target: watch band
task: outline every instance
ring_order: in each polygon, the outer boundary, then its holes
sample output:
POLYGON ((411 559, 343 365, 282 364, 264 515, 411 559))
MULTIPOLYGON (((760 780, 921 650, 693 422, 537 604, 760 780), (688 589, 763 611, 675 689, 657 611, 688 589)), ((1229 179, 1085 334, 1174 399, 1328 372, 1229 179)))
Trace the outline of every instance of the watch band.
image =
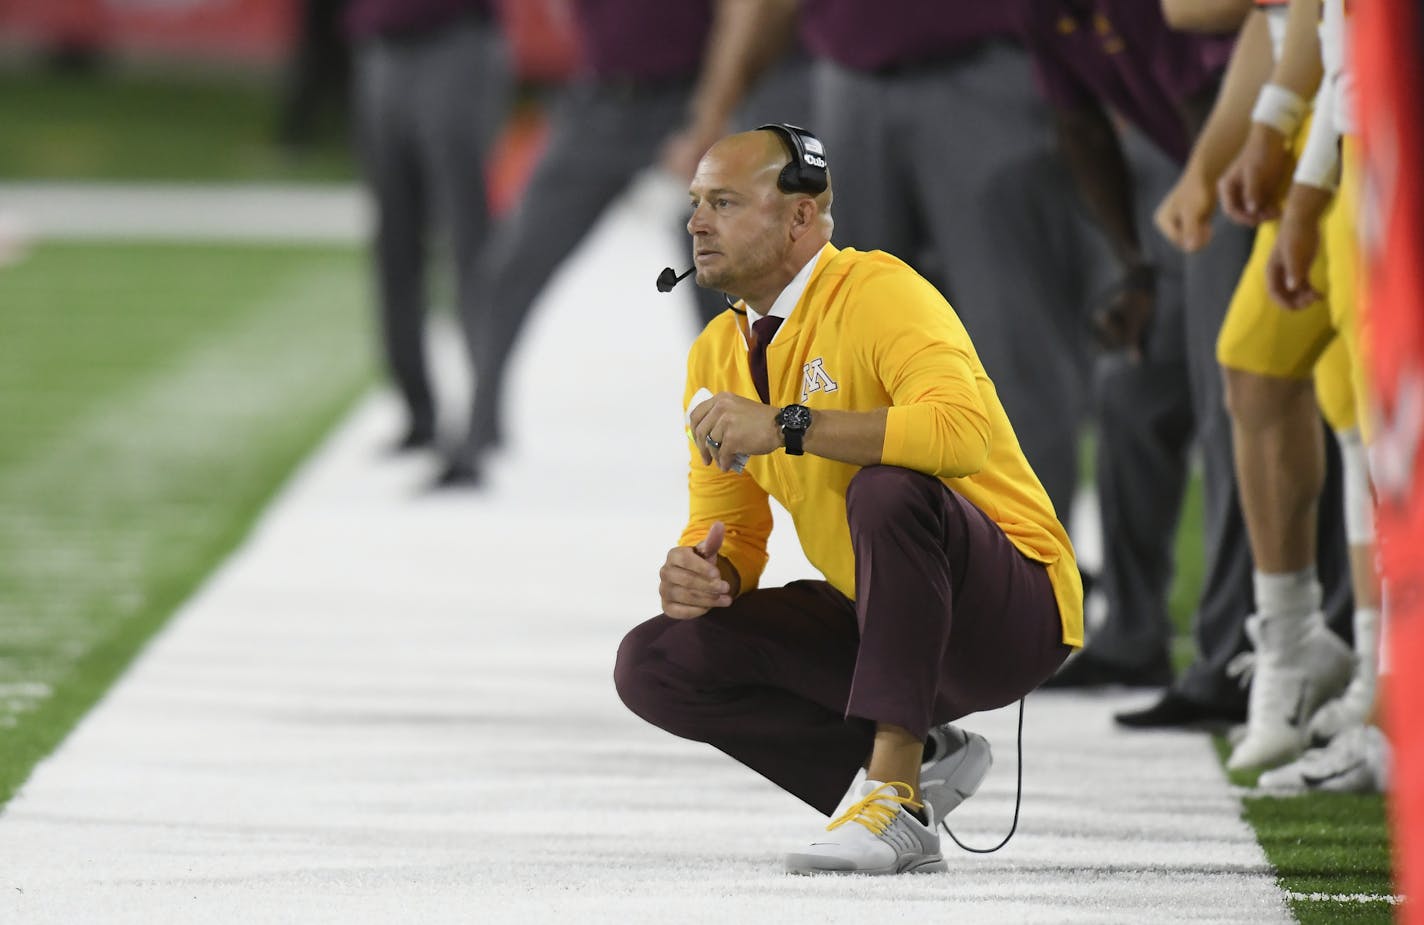
POLYGON ((782 426, 782 432, 785 450, 788 455, 804 455, 803 444, 804 430, 796 428, 789 428, 782 426))
POLYGON ((803 440, 811 421, 811 411, 803 405, 792 404, 784 407, 777 413, 776 422, 779 425, 786 453, 793 456, 804 455, 803 440))

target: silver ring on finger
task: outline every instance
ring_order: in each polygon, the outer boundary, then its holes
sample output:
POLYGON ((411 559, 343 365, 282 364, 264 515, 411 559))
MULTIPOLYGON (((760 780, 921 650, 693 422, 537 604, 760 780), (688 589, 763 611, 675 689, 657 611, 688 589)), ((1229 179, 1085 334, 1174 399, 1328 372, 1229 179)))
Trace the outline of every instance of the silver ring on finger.
POLYGON ((708 447, 714 451, 719 451, 722 445, 720 441, 715 440, 709 433, 705 438, 705 442, 708 447))

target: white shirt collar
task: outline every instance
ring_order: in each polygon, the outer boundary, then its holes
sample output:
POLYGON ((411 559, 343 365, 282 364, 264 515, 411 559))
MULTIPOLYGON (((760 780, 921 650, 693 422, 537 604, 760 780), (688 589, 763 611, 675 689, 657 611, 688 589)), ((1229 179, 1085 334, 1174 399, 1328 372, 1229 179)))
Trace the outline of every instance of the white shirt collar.
MULTIPOLYGON (((825 249, 824 245, 798 272, 777 297, 765 314, 782 318, 784 323, 789 317, 802 296, 817 263, 825 249)), ((746 307, 748 328, 764 316, 749 306, 746 307)), ((772 339, 773 343, 782 328, 778 328, 772 339)))

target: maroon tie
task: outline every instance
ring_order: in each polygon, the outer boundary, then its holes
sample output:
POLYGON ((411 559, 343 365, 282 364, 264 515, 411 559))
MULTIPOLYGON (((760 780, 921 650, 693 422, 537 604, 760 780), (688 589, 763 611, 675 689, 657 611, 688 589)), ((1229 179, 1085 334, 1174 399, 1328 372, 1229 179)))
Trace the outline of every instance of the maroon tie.
POLYGON ((780 317, 768 315, 755 322, 752 326, 753 337, 749 353, 749 364, 754 383, 762 401, 769 404, 769 387, 766 360, 766 349, 784 319, 780 317))

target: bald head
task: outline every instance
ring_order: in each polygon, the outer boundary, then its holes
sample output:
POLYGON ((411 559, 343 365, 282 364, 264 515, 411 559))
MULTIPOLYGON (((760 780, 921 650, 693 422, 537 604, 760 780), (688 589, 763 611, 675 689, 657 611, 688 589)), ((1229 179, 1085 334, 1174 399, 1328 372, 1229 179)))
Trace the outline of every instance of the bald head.
MULTIPOLYGON (((729 168, 741 170, 744 176, 754 184, 765 184, 766 188, 781 193, 777 186, 777 180, 782 170, 791 163, 794 155, 777 132, 761 129, 727 136, 715 143, 703 157, 721 157, 729 168)), ((814 196, 802 193, 782 193, 787 196, 805 196, 813 200, 822 214, 828 218, 833 197, 829 171, 827 171, 827 190, 814 196)))
POLYGON ((719 289, 746 300, 755 308, 764 309, 794 276, 831 239, 831 186, 817 196, 783 192, 777 185, 778 176, 792 158, 780 136, 766 129, 730 135, 716 142, 702 158, 689 188, 693 213, 688 223, 699 287, 719 289))

